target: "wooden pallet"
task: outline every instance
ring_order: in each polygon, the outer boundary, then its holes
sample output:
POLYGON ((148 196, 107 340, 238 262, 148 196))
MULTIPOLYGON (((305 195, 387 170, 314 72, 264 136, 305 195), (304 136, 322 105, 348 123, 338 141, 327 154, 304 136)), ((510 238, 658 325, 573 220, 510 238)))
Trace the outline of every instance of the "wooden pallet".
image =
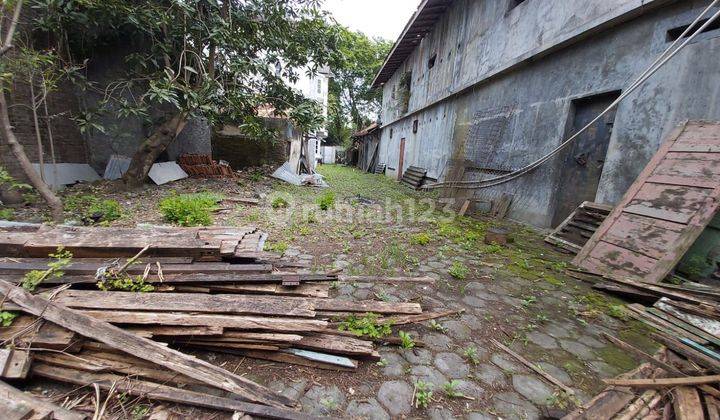
POLYGON ((386 164, 382 164, 378 163, 375 167, 374 170, 374 174, 382 174, 385 172, 386 168, 386 164))
POLYGON ((687 251, 720 208, 720 123, 688 122, 677 128, 663 144, 609 216, 574 259, 574 264, 591 272, 615 278, 627 278, 641 282, 657 283, 663 280, 687 251))
POLYGON ((606 218, 612 210, 612 206, 585 201, 574 211, 551 233, 545 237, 545 241, 553 245, 575 254, 577 254, 587 242, 606 218))
POLYGON ((413 166, 411 166, 405 171, 400 182, 412 188, 417 190, 422 184, 428 170, 413 166))

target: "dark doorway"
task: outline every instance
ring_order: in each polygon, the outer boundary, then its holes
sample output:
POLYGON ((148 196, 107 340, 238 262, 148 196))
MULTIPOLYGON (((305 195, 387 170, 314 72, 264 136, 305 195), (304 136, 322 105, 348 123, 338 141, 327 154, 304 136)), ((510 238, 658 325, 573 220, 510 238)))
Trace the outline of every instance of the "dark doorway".
POLYGON ((402 177, 403 173, 404 158, 405 146, 405 138, 402 138, 400 142, 399 156, 398 163, 397 178, 399 181, 402 177))
MULTIPOLYGON (((594 201, 596 196, 606 157, 615 118, 615 108, 595 123, 570 145, 563 155, 561 174, 557 195, 557 203, 552 225, 557 227, 579 205, 585 201, 594 201)), ((594 119, 620 95, 619 91, 584 98, 573 101, 571 111, 573 115, 570 129, 568 134, 574 134, 594 119)))

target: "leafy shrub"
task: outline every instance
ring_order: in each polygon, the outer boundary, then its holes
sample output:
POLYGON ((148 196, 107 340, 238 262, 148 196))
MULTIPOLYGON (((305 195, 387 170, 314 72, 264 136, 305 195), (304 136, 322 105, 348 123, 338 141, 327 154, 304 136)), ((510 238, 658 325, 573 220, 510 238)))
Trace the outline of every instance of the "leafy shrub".
POLYGON ((335 202, 335 195, 332 191, 327 191, 320 196, 317 201, 318 205, 319 205, 320 209, 325 211, 333 207, 335 202))
POLYGON ((211 214, 217 207, 217 202, 223 198, 220 195, 211 193, 197 193, 193 194, 175 194, 165 198, 160 202, 159 207, 164 219, 169 222, 184 226, 206 226, 212 224, 211 214))
POLYGON ((119 219, 122 215, 122 209, 118 201, 110 199, 100 201, 90 206, 87 212, 95 220, 99 215, 98 222, 110 222, 119 219))
POLYGON ((64 276, 63 268, 69 265, 72 261, 72 253, 59 247, 55 253, 48 255, 56 260, 48 263, 48 270, 32 270, 25 274, 21 286, 32 293, 42 281, 50 277, 54 277, 58 278, 64 276))
POLYGON ((414 394, 415 404, 416 408, 427 408, 433 397, 432 384, 426 382, 419 379, 415 384, 415 396, 414 394))
POLYGON ((345 321, 341 322, 338 328, 341 331, 348 331, 358 336, 366 336, 372 338, 381 338, 391 334, 391 323, 389 322, 378 324, 378 315, 373 313, 369 313, 362 317, 358 317, 354 315, 349 316, 345 321))
POLYGON ((420 233, 413 235, 411 238, 411 243, 415 245, 423 245, 423 246, 428 244, 431 242, 431 238, 429 234, 425 233, 420 233))
POLYGON ((288 248, 290 246, 285 242, 280 241, 282 242, 278 242, 267 244, 265 246, 265 250, 272 252, 276 252, 283 255, 288 248))
POLYGON ((10 311, 0 311, 0 325, 3 327, 9 327, 12 323, 14 320, 19 314, 18 312, 10 311))
POLYGON ((454 261, 448 272, 452 277, 458 279, 462 280, 466 278, 469 272, 468 266, 459 261, 454 261))

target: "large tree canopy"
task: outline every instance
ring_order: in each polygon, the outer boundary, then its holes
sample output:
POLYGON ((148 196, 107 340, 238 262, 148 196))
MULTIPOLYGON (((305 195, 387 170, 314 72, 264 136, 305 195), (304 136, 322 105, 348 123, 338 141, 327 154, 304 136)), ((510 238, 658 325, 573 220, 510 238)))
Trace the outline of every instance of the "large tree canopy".
POLYGON ((300 129, 311 130, 323 122, 318 106, 291 89, 283 79, 296 80, 300 71, 314 71, 335 56, 338 29, 328 23, 316 0, 31 0, 33 26, 47 49, 56 51, 70 65, 91 63, 98 50, 108 48, 123 54, 126 70, 101 83, 85 80, 85 87, 103 96, 96 109, 89 109, 75 119, 84 130, 103 130, 96 117, 105 113, 143 118, 156 129, 138 149, 124 180, 130 186, 138 185, 144 180, 153 162, 182 129, 190 116, 203 116, 213 124, 228 121, 238 124, 247 132, 259 135, 269 135, 257 114, 258 108, 268 105, 291 118, 300 129))
POLYGON ((329 130, 331 141, 338 144, 346 141, 349 136, 349 132, 360 129, 369 124, 375 117, 380 110, 382 91, 371 88, 373 79, 392 47, 392 42, 378 38, 372 39, 360 32, 355 32, 340 26, 339 31, 338 49, 339 53, 333 64, 333 78, 330 85, 329 130))

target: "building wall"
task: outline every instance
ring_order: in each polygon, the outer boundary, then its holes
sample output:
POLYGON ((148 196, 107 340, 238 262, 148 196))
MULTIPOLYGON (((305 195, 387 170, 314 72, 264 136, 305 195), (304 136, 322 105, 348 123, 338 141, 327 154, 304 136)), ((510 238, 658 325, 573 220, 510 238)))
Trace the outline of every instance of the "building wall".
MULTIPOLYGON (((690 23, 710 2, 689 0, 680 2, 619 0, 596 1, 528 0, 508 12, 508 0, 482 1, 458 0, 384 88, 380 161, 388 165, 387 175, 395 178, 400 139, 406 138, 404 166, 414 165, 427 168, 429 177, 443 179, 448 173, 450 159, 463 159, 470 145, 466 143, 468 130, 479 119, 503 118, 504 127, 491 144, 483 145, 491 154, 485 160, 503 168, 519 168, 542 156, 560 143, 565 137, 574 99, 623 89, 668 46, 667 30, 690 23), (411 69, 413 76, 408 115, 397 116, 392 91, 404 72, 411 69), (435 66, 428 70, 426 58, 437 53, 435 66), (418 120, 417 133, 413 133, 413 120, 418 120)), ((657 149, 663 138, 678 123, 687 119, 720 120, 720 67, 716 65, 720 46, 720 29, 702 35, 621 104, 618 109, 596 201, 611 204, 617 202, 657 149)), ((504 185, 476 192, 478 198, 508 192, 516 197, 509 216, 541 226, 549 226, 553 215, 561 167, 559 159, 554 159, 530 174, 504 185)))
MULTIPOLYGON (((62 83, 59 87, 48 95, 48 112, 51 117, 51 127, 55 157, 56 162, 65 163, 87 163, 87 152, 84 139, 74 122, 67 117, 78 110, 78 102, 70 86, 62 83)), ((33 115, 30 107, 31 101, 29 84, 15 83, 7 96, 7 100, 10 106, 9 112, 15 135, 23 146, 31 162, 38 163, 40 157, 33 115)), ((2 165, 17 179, 27 181, 26 177, 7 144, 4 140, 0 145, 0 152, 2 156, 2 165)), ((51 147, 44 117, 44 108, 38 110, 39 125, 45 163, 51 163, 51 147)), ((40 93, 35 91, 36 96, 40 93)))

